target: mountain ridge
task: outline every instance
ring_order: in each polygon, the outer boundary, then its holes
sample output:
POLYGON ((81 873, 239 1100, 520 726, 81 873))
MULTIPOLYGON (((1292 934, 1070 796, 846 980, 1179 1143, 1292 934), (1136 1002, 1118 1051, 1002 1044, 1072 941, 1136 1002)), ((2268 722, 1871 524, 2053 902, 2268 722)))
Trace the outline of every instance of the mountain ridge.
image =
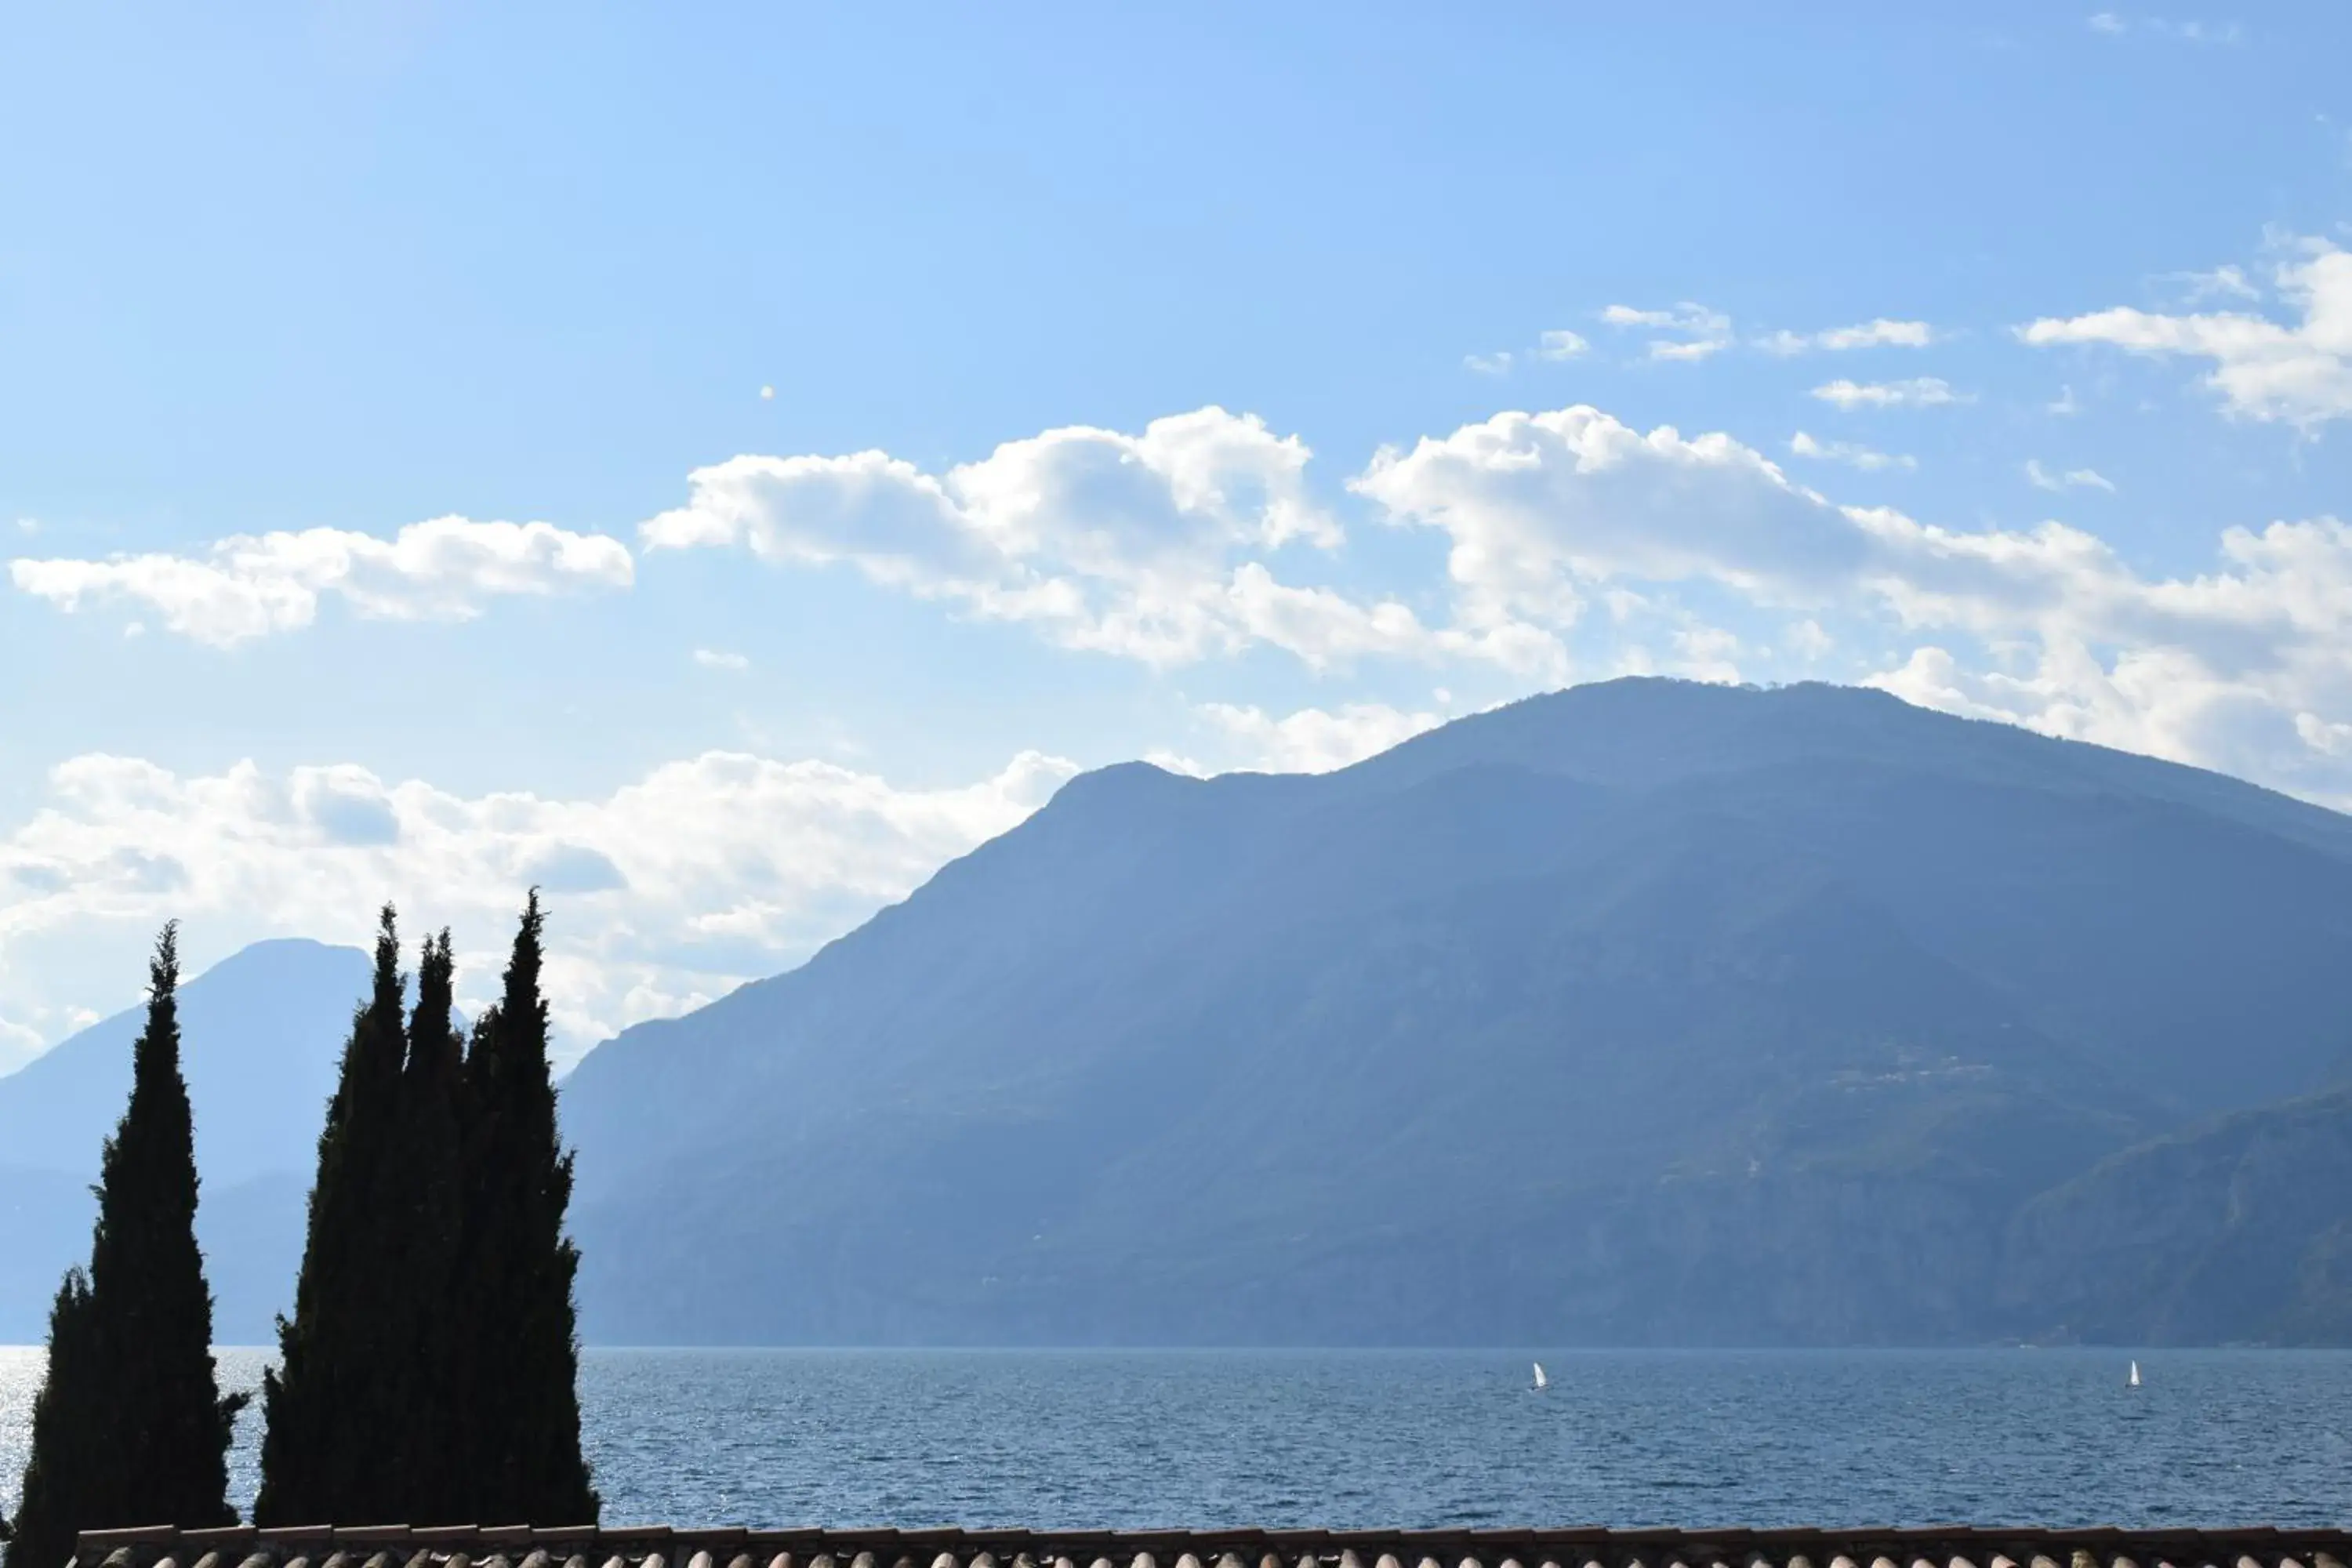
POLYGON ((566 1121, 580 1147, 585 1324, 599 1337, 1164 1342, 1588 1338, 1600 1342, 1909 1342, 2032 1331, 1995 1290, 2010 1215, 2038 1193, 2198 1113, 2305 1092, 2343 1051, 2329 978, 2352 948, 2352 822, 2216 774, 1915 710, 1877 692, 1626 682, 1576 689, 1456 722, 1334 775, 1187 778, 1133 763, 1095 773, 800 968, 597 1047, 567 1084, 566 1121), (2272 1005, 2269 1035, 2224 1053, 2211 1044, 2258 984, 2272 1005), (1763 1304, 1746 1315, 1699 1302, 1717 1270, 1755 1280, 1763 1304), (1326 1284, 1288 1283, 1285 1266, 1313 1258, 1326 1284))

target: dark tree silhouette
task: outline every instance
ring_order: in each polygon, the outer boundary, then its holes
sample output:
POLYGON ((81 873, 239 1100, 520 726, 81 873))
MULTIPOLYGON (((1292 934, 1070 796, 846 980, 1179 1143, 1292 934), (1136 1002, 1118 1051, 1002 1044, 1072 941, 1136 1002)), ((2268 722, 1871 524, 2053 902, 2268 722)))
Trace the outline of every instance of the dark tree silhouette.
POLYGON ((543 912, 535 889, 521 917, 499 1001, 478 1022, 467 1058, 469 1217, 462 1270, 472 1335, 470 1409, 476 1480, 475 1516, 478 1521, 555 1525, 594 1521, 599 1505, 581 1447, 573 1286, 579 1254, 562 1232, 572 1178, 572 1158, 560 1145, 548 1046, 548 1010, 541 991, 543 912))
POLYGON ((165 926, 152 957, 147 1025, 135 1044, 131 1094, 124 1116, 104 1149, 89 1268, 68 1273, 52 1308, 47 1371, 33 1415, 32 1447, 8 1552, 9 1568, 58 1568, 68 1560, 78 1530, 166 1523, 202 1528, 235 1521, 226 1499, 226 1454, 243 1394, 222 1397, 211 1352, 212 1304, 194 1230, 198 1194, 191 1111, 179 1058, 176 925, 165 926))
POLYGON ((266 1378, 262 1487, 254 1513, 262 1525, 365 1521, 593 1523, 598 1506, 581 1449, 572 1287, 578 1256, 562 1233, 572 1168, 559 1142, 541 979, 542 913, 535 890, 523 915, 500 1000, 477 1022, 470 1047, 456 1028, 453 948, 446 931, 424 944, 415 1008, 402 1030, 404 987, 394 911, 383 911, 373 994, 357 1011, 322 1137, 294 1318, 280 1323, 282 1369, 266 1378))
POLYGON ((386 1205, 397 1203, 401 1095, 404 1070, 404 993, 394 911, 387 905, 381 913, 372 994, 357 1009, 322 1132, 293 1319, 279 1319, 280 1366, 265 1374, 261 1487, 255 1506, 255 1522, 268 1525, 405 1519, 411 1479, 385 1450, 408 1426, 415 1382, 430 1374, 412 1362, 400 1299, 408 1285, 385 1266, 397 1226, 386 1205))
POLYGON ((447 930, 425 943, 419 965, 417 1004, 410 1018, 407 1057, 400 1089, 396 1189, 387 1199, 385 1257, 396 1262, 392 1273, 404 1317, 398 1331, 407 1345, 404 1426, 391 1456, 406 1479, 399 1518, 423 1525, 474 1521, 474 1422, 467 1394, 472 1382, 470 1318, 475 1307, 459 1272, 466 1218, 465 1136, 469 1089, 464 1075, 465 1037, 454 1027, 454 957, 447 930))

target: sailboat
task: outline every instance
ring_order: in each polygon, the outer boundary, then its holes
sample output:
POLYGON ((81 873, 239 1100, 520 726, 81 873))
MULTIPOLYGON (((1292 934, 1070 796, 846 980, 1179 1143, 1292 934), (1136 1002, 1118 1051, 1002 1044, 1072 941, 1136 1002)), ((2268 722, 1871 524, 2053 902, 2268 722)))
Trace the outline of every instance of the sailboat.
POLYGON ((1548 1388, 1549 1381, 1544 1369, 1539 1362, 1533 1363, 1534 1390, 1539 1392, 1548 1388))
POLYGON ((2135 1358, 2130 1363, 2126 1384, 2127 1388, 2139 1388, 2142 1384, 2140 1372, 2135 1358))

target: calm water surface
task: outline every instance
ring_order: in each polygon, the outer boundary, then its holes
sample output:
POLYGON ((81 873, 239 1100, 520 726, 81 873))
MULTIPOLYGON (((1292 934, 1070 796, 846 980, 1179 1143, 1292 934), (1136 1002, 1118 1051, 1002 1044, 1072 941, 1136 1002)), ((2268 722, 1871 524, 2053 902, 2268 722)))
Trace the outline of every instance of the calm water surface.
MULTIPOLYGON (((1046 1526, 1919 1523, 1948 1521, 2123 1523, 2352 1522, 2352 1352, 2140 1352, 2147 1386, 2125 1392, 2126 1354, 2104 1352, 1541 1352, 1554 1383, 1542 1395, 1528 1389, 1529 1355, 1486 1352, 926 1352, 588 1351, 581 1381, 588 1442, 610 1522, 991 1524, 1046 1526)), ((0 1478, 13 1505, 41 1352, 0 1348, 0 1478)), ((257 1421, 249 1414, 239 1426, 232 1492, 242 1506, 254 1492, 257 1421)), ((263 1352, 225 1351, 224 1375, 236 1387, 258 1384, 263 1352)))

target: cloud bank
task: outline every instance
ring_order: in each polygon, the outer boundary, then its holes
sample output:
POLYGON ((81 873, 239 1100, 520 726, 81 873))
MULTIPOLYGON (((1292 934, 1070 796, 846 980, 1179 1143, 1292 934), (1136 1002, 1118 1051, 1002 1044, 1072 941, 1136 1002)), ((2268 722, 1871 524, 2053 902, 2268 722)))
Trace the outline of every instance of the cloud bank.
POLYGON ((479 949, 466 954, 476 988, 492 983, 500 935, 528 886, 544 887, 554 906, 549 984, 557 1023, 574 1051, 633 1021, 682 1011, 795 963, 882 905, 903 897, 945 861, 1022 821, 1076 769, 1064 759, 1024 752, 994 774, 959 788, 909 790, 834 764, 715 752, 660 765, 606 797, 562 800, 520 791, 464 797, 419 780, 388 781, 355 764, 301 767, 273 774, 246 762, 215 775, 183 776, 141 760, 94 753, 54 767, 41 809, 0 842, 0 982, 17 1010, 16 1043, 82 1021, 41 1011, 40 962, 102 932, 143 938, 168 918, 184 918, 215 945, 292 933, 364 946, 373 907, 390 897, 419 929, 448 923, 479 949))
POLYGON ((630 587, 635 564, 625 544, 606 536, 572 532, 545 522, 478 521, 452 515, 408 525, 392 540, 331 528, 231 537, 200 556, 147 552, 98 560, 19 558, 9 564, 13 585, 70 614, 109 603, 127 604, 156 615, 165 629, 221 648, 312 624, 323 596, 335 595, 363 617, 401 620, 471 618, 497 596, 630 587))

